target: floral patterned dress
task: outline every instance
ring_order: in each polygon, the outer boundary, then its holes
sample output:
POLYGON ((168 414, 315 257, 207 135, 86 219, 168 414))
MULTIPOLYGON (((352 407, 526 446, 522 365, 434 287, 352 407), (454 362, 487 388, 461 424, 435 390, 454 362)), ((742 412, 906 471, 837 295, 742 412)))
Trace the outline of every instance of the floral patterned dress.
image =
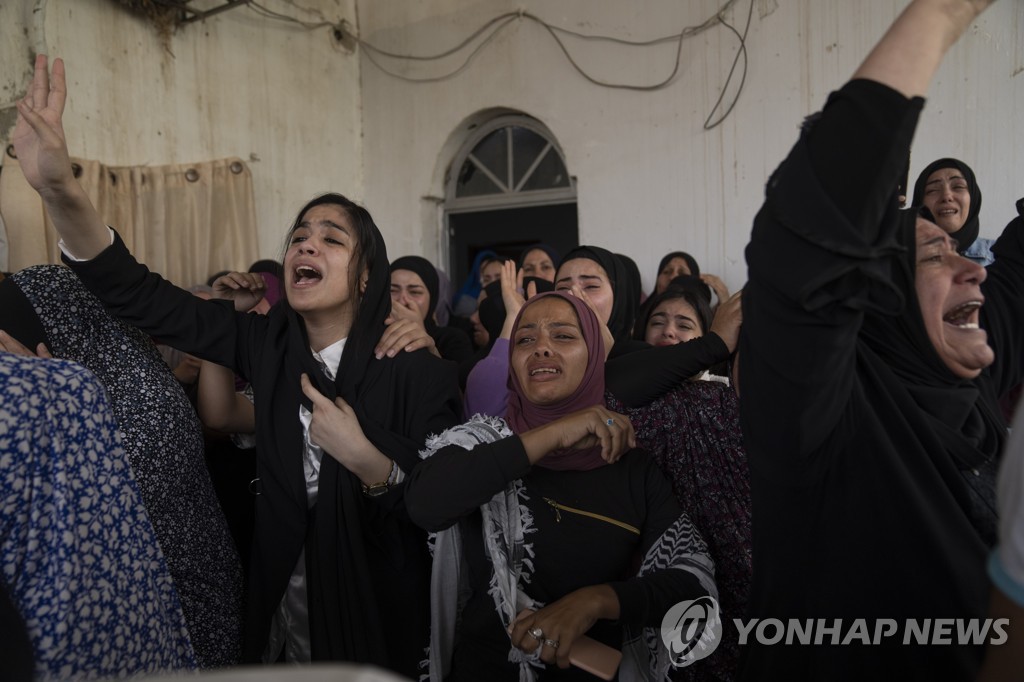
POLYGON ((690 381, 647 406, 629 409, 609 394, 607 400, 608 408, 628 415, 635 430, 639 447, 647 450, 670 480, 677 499, 706 541, 713 560, 723 623, 723 640, 713 655, 690 666, 673 671, 673 678, 691 680, 732 680, 736 673, 739 660, 738 632, 732 624, 733 618, 745 618, 749 598, 752 567, 751 500, 749 470, 739 422, 739 401, 733 390, 725 384, 712 381, 690 381))
POLYGON ((197 664, 176 591, 136 484, 105 391, 92 373, 71 361, 25 358, 0 352, 0 581, 25 622, 35 655, 35 678, 45 680, 88 679, 197 668, 197 664))

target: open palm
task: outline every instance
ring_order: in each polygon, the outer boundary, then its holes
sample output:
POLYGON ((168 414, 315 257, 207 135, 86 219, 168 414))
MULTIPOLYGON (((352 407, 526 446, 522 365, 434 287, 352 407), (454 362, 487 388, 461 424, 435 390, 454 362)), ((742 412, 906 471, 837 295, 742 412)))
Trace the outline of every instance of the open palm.
POLYGON ((17 103, 18 116, 12 140, 19 163, 26 179, 33 188, 40 192, 59 188, 73 177, 62 124, 62 118, 66 97, 66 81, 63 61, 59 59, 54 60, 52 78, 48 71, 47 57, 39 54, 36 59, 33 81, 28 95, 17 103))

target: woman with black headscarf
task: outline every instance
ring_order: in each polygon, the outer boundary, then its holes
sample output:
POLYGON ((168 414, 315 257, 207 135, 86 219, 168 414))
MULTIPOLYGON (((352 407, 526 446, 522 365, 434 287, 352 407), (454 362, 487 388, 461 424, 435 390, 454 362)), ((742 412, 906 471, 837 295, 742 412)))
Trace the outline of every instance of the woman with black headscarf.
POLYGON ((674 251, 663 256, 657 268, 656 284, 654 293, 658 294, 664 291, 672 280, 681 276, 699 277, 701 273, 698 263, 690 254, 680 251, 674 251))
POLYGON ((462 330, 439 325, 434 314, 439 302, 439 280, 436 268, 427 259, 417 256, 406 256, 395 260, 391 265, 391 278, 392 316, 410 315, 423 323, 427 333, 433 338, 436 348, 442 359, 460 363, 473 356, 473 347, 467 335, 462 330))
POLYGON ((1020 380, 1024 309, 1024 227, 1015 220, 996 244, 997 261, 987 270, 958 255, 948 233, 912 212, 898 213, 895 189, 928 86, 944 54, 988 3, 913 1, 848 83, 831 95, 822 113, 809 122, 792 152, 772 176, 746 252, 750 276, 744 295, 741 419, 751 469, 754 529, 754 575, 750 617, 814 624, 813 644, 770 646, 751 637, 744 661, 746 679, 975 679, 986 636, 941 638, 915 637, 911 628, 943 619, 981 627, 989 604, 985 561, 995 536, 994 476, 1005 429, 994 400, 999 390, 1020 380), (868 636, 849 638, 859 623, 868 636), (820 628, 839 624, 836 635, 820 628))
MULTIPOLYGON (((61 236, 66 262, 115 315, 185 351, 233 369, 252 383, 255 395, 259 472, 256 520, 243 654, 246 661, 339 660, 373 663, 411 676, 416 673, 427 631, 429 570, 423 536, 404 515, 404 478, 419 462, 418 451, 429 433, 438 433, 458 421, 458 392, 450 367, 424 350, 374 359, 390 309, 389 274, 385 243, 367 210, 338 194, 326 194, 305 204, 289 230, 285 259, 285 299, 265 316, 237 312, 228 301, 203 301, 177 288, 135 261, 117 235, 103 224, 72 172, 61 125, 66 88, 62 61, 55 60, 51 87, 45 56, 38 57, 30 98, 21 102, 14 140, 29 183, 38 190, 61 236)), ((227 290, 239 310, 249 309, 263 293, 241 286, 227 290)))
POLYGON ((594 246, 580 246, 566 254, 556 276, 556 290, 569 290, 575 285, 579 286, 588 296, 601 320, 606 324, 615 341, 609 357, 613 358, 647 347, 632 340, 632 330, 640 295, 626 265, 620 257, 600 247, 594 246))
POLYGON ((911 204, 915 207, 924 207, 928 209, 934 222, 956 240, 958 252, 984 266, 990 265, 993 259, 991 247, 995 240, 979 237, 980 225, 979 218, 982 202, 982 194, 972 169, 962 161, 952 158, 943 158, 930 163, 920 174, 915 184, 911 204))
POLYGON ((553 247, 543 243, 538 243, 523 250, 518 258, 517 265, 519 269, 523 271, 526 277, 534 277, 553 282, 558 268, 561 262, 561 258, 553 247))
POLYGON ((715 306, 726 301, 730 296, 729 291, 723 280, 717 276, 709 273, 701 273, 698 263, 690 254, 680 251, 667 253, 660 261, 657 272, 654 294, 662 293, 675 279, 682 277, 690 277, 698 280, 714 291, 718 299, 715 306))
MULTIPOLYGON (((609 391, 627 407, 637 407, 646 405, 676 388, 697 374, 727 360, 737 345, 741 317, 738 293, 720 307, 708 333, 685 344, 656 348, 632 337, 633 316, 636 310, 636 302, 626 269, 618 257, 601 247, 581 246, 569 253, 557 273, 556 288, 585 298, 607 329, 612 349, 605 365, 606 380, 609 391)), ((508 392, 503 379, 507 374, 507 356, 492 352, 487 357, 486 369, 477 368, 472 379, 472 396, 467 382, 466 414, 480 413, 503 416, 508 392)), ((508 332, 519 306, 506 314, 505 325, 508 332)))

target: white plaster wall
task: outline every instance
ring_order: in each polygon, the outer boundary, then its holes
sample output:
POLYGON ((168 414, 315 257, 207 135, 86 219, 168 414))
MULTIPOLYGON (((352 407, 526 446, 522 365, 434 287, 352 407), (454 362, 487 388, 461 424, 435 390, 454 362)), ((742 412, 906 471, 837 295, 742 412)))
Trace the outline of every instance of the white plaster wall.
MULTIPOLYGON (((333 189, 362 200, 362 147, 358 55, 345 52, 333 39, 329 28, 310 30, 262 17, 248 8, 236 8, 177 30, 165 50, 152 26, 119 8, 116 0, 2 0, 0 30, 0 114, 0 136, 6 136, 13 121, 11 89, 27 87, 33 52, 45 50, 66 60, 70 88, 65 127, 71 154, 117 165, 184 163, 238 155, 249 162, 253 173, 261 257, 278 257, 284 232, 300 205, 315 194, 333 189)), ((332 22, 355 18, 354 0, 320 0, 310 3, 332 22)), ((264 0, 259 4, 309 22, 319 19, 316 12, 302 12, 292 1, 264 0)), ((197 0, 192 6, 210 7, 221 3, 197 0)))
MULTIPOLYGON (((843 83, 905 5, 907 0, 756 0, 747 44, 750 60, 745 89, 731 117, 711 132, 701 127, 717 98, 737 46, 736 38, 721 25, 683 43, 679 74, 666 89, 648 93, 611 90, 591 85, 576 74, 542 27, 519 20, 499 34, 460 75, 438 83, 411 84, 385 74, 363 56, 362 67, 365 199, 387 233, 391 253, 419 253, 434 259, 442 254, 438 201, 443 195, 445 170, 465 132, 459 125, 476 111, 503 106, 530 114, 547 124, 564 148, 570 172, 578 178, 580 239, 632 255, 639 263, 649 291, 659 256, 678 247, 693 253, 707 271, 720 273, 733 289, 743 284, 746 270, 743 254, 753 216, 761 204, 764 182, 795 140, 799 121, 822 105, 828 93, 843 83)), ((1014 125, 1024 107, 1024 3, 1003 1, 991 7, 951 52, 936 80, 917 136, 910 181, 929 160, 948 155, 960 156, 976 169, 985 197, 981 234, 994 237, 1012 214, 1012 202, 1024 193, 1024 126, 1014 125)), ((532 0, 423 0, 415 4, 357 0, 362 40, 401 53, 435 53, 454 45, 495 15, 521 8, 559 26, 635 40, 655 38, 702 22, 719 8, 718 0, 623 2, 615 0, 565 0, 555 3, 532 0)), ((671 70, 674 46, 636 51, 569 40, 570 50, 598 78, 639 83, 659 80, 671 70)), ((436 66, 389 60, 388 66, 410 76, 435 76, 452 69, 452 60, 436 66)), ((726 18, 742 31, 750 0, 738 0, 726 18)))

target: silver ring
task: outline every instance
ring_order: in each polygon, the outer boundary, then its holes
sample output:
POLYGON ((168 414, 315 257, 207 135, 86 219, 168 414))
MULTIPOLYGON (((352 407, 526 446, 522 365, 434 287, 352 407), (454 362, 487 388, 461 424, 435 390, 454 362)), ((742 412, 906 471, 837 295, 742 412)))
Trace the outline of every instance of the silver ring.
POLYGON ((545 639, 543 641, 543 645, 547 646, 553 649, 558 649, 559 645, 559 640, 545 639))
POLYGON ((607 426, 612 426, 616 423, 615 422, 613 418, 608 418, 605 423, 606 423, 607 426))
POLYGON ((528 634, 538 641, 542 641, 544 638, 544 633, 542 629, 538 627, 534 627, 528 631, 528 634))

